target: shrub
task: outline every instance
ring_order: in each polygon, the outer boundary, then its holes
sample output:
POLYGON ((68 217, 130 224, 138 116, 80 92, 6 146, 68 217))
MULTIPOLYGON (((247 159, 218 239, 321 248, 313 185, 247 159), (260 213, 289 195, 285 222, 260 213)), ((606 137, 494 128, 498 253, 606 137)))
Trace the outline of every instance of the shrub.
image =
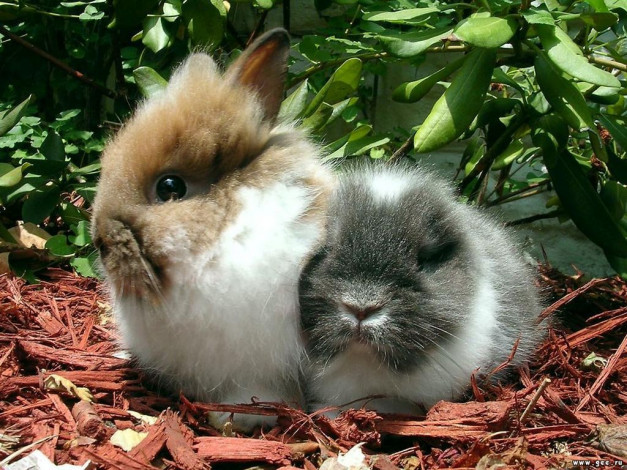
MULTIPOLYGON (((616 271, 627 277, 627 131, 625 125, 625 93, 627 5, 626 0, 543 0, 488 0, 456 3, 436 1, 315 0, 325 25, 313 34, 293 38, 294 62, 289 80, 291 88, 280 113, 294 119, 324 142, 328 160, 366 156, 385 159, 417 158, 460 138, 466 142, 457 178, 461 197, 475 205, 495 205, 554 188, 556 195, 546 213, 530 218, 571 218, 577 227, 603 250, 616 271), (449 58, 441 70, 397 87, 391 98, 403 102, 415 102, 439 87, 441 95, 425 117, 387 134, 373 128, 371 112, 379 91, 378 80, 392 62, 419 68, 427 56, 436 54, 449 58), (496 186, 488 185, 490 172, 496 172, 496 186)), ((0 76, 0 110, 5 110, 0 130, 0 197, 4 210, 0 237, 12 241, 6 229, 21 220, 42 225, 51 236, 43 256, 21 270, 68 259, 83 274, 92 274, 93 253, 88 238, 89 207, 98 170, 98 155, 107 134, 138 98, 162 87, 174 66, 190 49, 202 47, 227 61, 243 48, 249 37, 262 28, 269 9, 290 10, 290 2, 261 1, 228 3, 217 0, 131 0, 62 2, 40 1, 36 6, 18 0, 0 3, 0 35, 0 67, 8 72, 0 76), (258 20, 254 30, 237 33, 231 21, 242 8, 254 11, 258 20), (41 54, 25 54, 26 40, 41 54)))

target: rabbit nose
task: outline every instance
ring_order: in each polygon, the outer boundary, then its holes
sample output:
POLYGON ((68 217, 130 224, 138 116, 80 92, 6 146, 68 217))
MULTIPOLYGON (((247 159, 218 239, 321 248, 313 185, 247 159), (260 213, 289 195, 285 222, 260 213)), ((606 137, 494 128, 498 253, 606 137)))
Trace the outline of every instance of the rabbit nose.
POLYGON ((382 306, 376 305, 360 306, 344 302, 342 302, 343 307, 345 308, 347 312, 353 315, 359 322, 363 321, 372 315, 378 312, 382 309, 382 306))

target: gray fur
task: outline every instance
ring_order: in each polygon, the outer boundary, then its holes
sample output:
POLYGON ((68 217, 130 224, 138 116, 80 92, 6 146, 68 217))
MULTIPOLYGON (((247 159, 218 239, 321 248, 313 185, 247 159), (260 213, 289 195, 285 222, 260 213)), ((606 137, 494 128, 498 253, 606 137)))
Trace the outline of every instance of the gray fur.
POLYGON ((446 354, 464 334, 480 307, 476 308, 478 286, 487 286, 488 298, 494 298, 497 306, 492 313, 496 322, 488 338, 470 338, 466 340, 469 349, 476 344, 488 344, 489 350, 476 366, 485 374, 507 359, 516 340, 521 338, 512 366, 526 362, 544 335, 544 328, 534 325, 541 308, 531 269, 526 265, 509 235, 487 216, 474 208, 457 202, 449 187, 431 173, 414 167, 371 165, 354 167, 340 177, 340 184, 331 201, 326 242, 305 267, 300 282, 301 321, 307 342, 309 361, 306 371, 310 400, 321 406, 343 404, 326 402, 333 399, 344 400, 351 394, 330 390, 335 386, 363 391, 364 395, 351 397, 356 400, 370 394, 389 394, 390 389, 396 390, 393 398, 429 406, 439 399, 457 398, 470 382, 469 366, 459 365, 459 371, 438 372, 444 383, 448 377, 463 374, 461 388, 442 383, 442 392, 421 396, 420 373, 415 380, 415 394, 406 380, 432 359, 436 368, 457 367, 457 359, 450 357, 451 366, 435 359, 435 354, 446 354), (357 384, 325 384, 325 373, 356 351, 369 357, 363 361, 379 372, 383 367, 398 384, 389 384, 361 386, 357 384), (360 334, 356 333, 356 322, 351 323, 351 310, 363 312, 380 311, 385 323, 369 326, 367 321, 359 324, 360 334), (391 197, 382 196, 381 188, 375 189, 374 180, 399 182, 402 191, 391 190, 391 197))

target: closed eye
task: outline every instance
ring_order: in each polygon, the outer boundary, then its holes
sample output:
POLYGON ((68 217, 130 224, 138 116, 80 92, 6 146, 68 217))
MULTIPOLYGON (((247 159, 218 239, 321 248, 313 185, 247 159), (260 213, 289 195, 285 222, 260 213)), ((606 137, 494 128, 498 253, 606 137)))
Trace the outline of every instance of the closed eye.
POLYGON ((419 269, 436 267, 452 259, 459 247, 458 241, 448 240, 421 248, 418 254, 418 263, 419 269))

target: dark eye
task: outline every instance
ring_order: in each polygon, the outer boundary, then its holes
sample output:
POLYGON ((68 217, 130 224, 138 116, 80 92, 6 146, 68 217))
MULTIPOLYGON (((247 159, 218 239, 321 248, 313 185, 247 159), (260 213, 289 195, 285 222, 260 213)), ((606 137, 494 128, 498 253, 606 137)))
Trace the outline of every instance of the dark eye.
POLYGON ((158 180, 156 187, 156 196, 159 201, 163 202, 180 199, 184 197, 187 191, 187 186, 185 182, 181 177, 174 175, 165 175, 158 180))
POLYGON ((441 243, 425 247, 418 253, 418 263, 420 268, 429 267, 433 267, 443 263, 451 259, 455 253, 458 247, 456 241, 446 241, 441 243))

